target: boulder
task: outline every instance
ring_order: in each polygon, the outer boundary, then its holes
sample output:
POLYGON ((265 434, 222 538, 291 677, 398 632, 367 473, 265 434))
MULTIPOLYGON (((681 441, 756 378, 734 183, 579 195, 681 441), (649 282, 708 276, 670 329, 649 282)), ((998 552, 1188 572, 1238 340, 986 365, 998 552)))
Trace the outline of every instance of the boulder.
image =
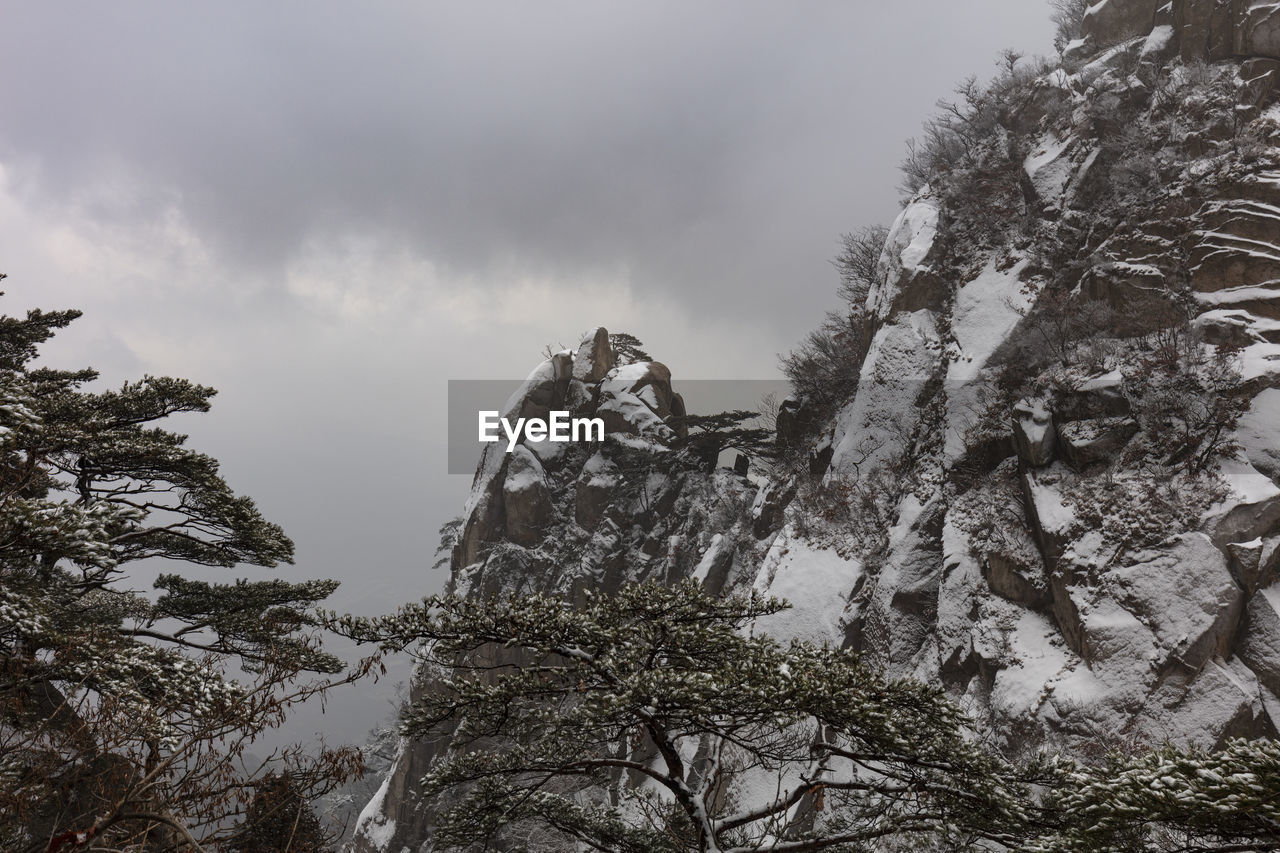
MULTIPOLYGON (((677 403, 671 385, 671 371, 661 362, 638 362, 613 369, 605 376, 601 386, 602 394, 629 393, 641 398, 646 405, 662 418, 668 418, 676 411, 677 403)), ((678 405, 683 411, 683 398, 678 405)))
POLYGON ((506 521, 506 538, 513 543, 524 546, 533 546, 540 541, 553 515, 553 508, 543 467, 533 453, 522 445, 516 447, 511 454, 503 484, 503 503, 506 521))
POLYGON ((1275 427, 1280 421, 1280 389, 1269 388, 1264 390, 1254 398, 1249 409, 1239 421, 1236 437, 1250 463, 1259 471, 1275 481, 1280 481, 1280 432, 1275 427))
POLYGON ((1099 598, 1081 610, 1081 632, 1083 636, 1083 656, 1092 667, 1116 668, 1122 670, 1139 670, 1144 661, 1149 660, 1156 640, 1153 632, 1132 613, 1116 602, 1106 598, 1099 598))
POLYGON ((1204 516, 1202 526, 1219 548, 1225 549, 1229 543, 1249 542, 1258 537, 1265 537, 1280 531, 1280 487, 1243 459, 1227 459, 1220 467, 1220 474, 1230 488, 1227 498, 1210 509, 1204 516))
POLYGON ((1165 742, 1194 743, 1220 749, 1228 739, 1240 737, 1251 739, 1274 736, 1274 731, 1259 693, 1258 680, 1240 661, 1233 659, 1225 662, 1210 661, 1196 677, 1174 676, 1164 680, 1151 692, 1143 708, 1135 717, 1136 728, 1151 743, 1165 742))
MULTIPOLYGON (((1272 0, 1244 0, 1244 9, 1235 29, 1234 52, 1236 56, 1249 57, 1264 57, 1280 59, 1280 4, 1272 0)), ((1239 0, 1234 5, 1242 5, 1239 0)))
POLYGON ((612 369, 599 386, 599 402, 594 415, 604 420, 606 433, 619 433, 663 439, 677 434, 668 421, 682 421, 685 412, 683 399, 672 391, 670 370, 659 362, 640 362, 612 369))
POLYGON ((1161 24, 1160 19, 1167 16, 1158 15, 1156 23, 1144 43, 1140 52, 1141 73, 1143 81, 1149 84, 1154 81, 1163 65, 1179 53, 1179 47, 1175 29, 1171 22, 1161 24))
POLYGON ((1113 459, 1138 431, 1138 424, 1130 417, 1113 417, 1076 421, 1063 424, 1057 428, 1059 445, 1066 462, 1078 470, 1113 459))
POLYGON ((1252 329, 1254 318, 1246 312, 1224 309, 1207 312, 1199 316, 1193 321, 1193 325, 1202 337, 1205 343, 1216 346, 1235 347, 1243 348, 1259 342, 1252 329))
POLYGON ((1255 57, 1242 63, 1240 69, 1240 76, 1244 83, 1244 101, 1247 105, 1260 109, 1266 107, 1271 101, 1280 83, 1280 59, 1255 57))
POLYGON ((814 413, 810 407, 806 406, 796 399, 788 397, 779 406, 775 426, 778 444, 786 448, 799 446, 808 432, 814 428, 814 413))
POLYGON ((683 397, 681 394, 673 392, 671 396, 671 413, 669 421, 677 436, 681 438, 687 438, 688 434, 688 426, 685 420, 687 413, 686 405, 683 397))
POLYGON ((1231 57, 1234 47, 1234 24, 1233 11, 1229 2, 1225 4, 1216 0, 1173 0, 1174 24, 1178 39, 1180 53, 1183 59, 1189 61, 1220 61, 1231 57))
POLYGON ((1047 565, 1052 568, 1063 555, 1071 539, 1077 520, 1072 510, 1066 504, 1062 488, 1064 478, 1069 474, 1062 466, 1056 465, 1042 470, 1024 470, 1020 478, 1028 524, 1047 565))
POLYGON ((1041 399, 1024 399, 1013 408, 1013 431, 1015 446, 1019 457, 1026 466, 1033 468, 1040 468, 1049 465, 1053 460, 1056 447, 1056 433, 1053 421, 1053 416, 1046 402, 1041 399))
POLYGON ((574 379, 585 383, 592 384, 601 381, 616 364, 616 359, 610 344, 608 331, 601 326, 583 341, 573 356, 572 373, 574 379))
POLYGON ((603 518, 608 508, 618 481, 618 468, 601 454, 597 453, 588 459, 575 484, 575 522, 586 530, 594 530, 603 518))
POLYGON ((756 539, 764 539, 782 527, 786 508, 795 498, 799 486, 796 479, 777 481, 771 481, 759 494, 752 511, 753 518, 752 531, 756 539))
POLYGON ((1075 566, 1059 563, 1052 568, 1049 577, 1051 610, 1054 621, 1069 648, 1083 659, 1089 660, 1088 649, 1084 629, 1082 608, 1088 609, 1087 587, 1083 585, 1082 573, 1075 566))
POLYGON ((810 476, 815 479, 823 477, 829 469, 834 457, 834 448, 832 440, 832 436, 828 435, 821 440, 808 455, 808 468, 810 476))
MULTIPOLYGON (((1023 163, 1023 176, 1020 177, 1024 198, 1045 216, 1054 217, 1060 212, 1065 192, 1076 172, 1078 148, 1071 137, 1061 141, 1055 134, 1047 133, 1040 137, 1023 163)), ((1056 91, 1068 95, 1060 88, 1054 87, 1049 91, 1056 91)))
POLYGON ((935 499, 900 519, 901 527, 891 543, 874 586, 868 592, 868 610, 863 629, 868 637, 886 643, 888 661, 899 662, 912 661, 936 640, 934 633, 939 611, 941 581, 944 565, 941 537, 945 516, 945 508, 940 500, 935 499))
POLYGON ((1190 533, 1175 537, 1160 548, 1134 555, 1132 565, 1111 569, 1111 578, 1115 585, 1118 602, 1153 630, 1160 647, 1161 665, 1192 672, 1199 671, 1211 658, 1228 656, 1244 604, 1244 594, 1231 575, 1224 556, 1204 534, 1190 533))
POLYGON ((1246 610, 1242 634, 1237 653, 1239 657, 1271 692, 1280 694, 1280 586, 1273 585, 1259 591, 1252 597, 1246 610))
POLYGON ((1133 555, 1129 565, 1109 567, 1101 580, 1089 577, 1098 569, 1065 562, 1054 571, 1051 580, 1053 614, 1068 645, 1091 665, 1115 660, 1113 664, 1191 676, 1212 659, 1227 657, 1243 611, 1244 595, 1227 568, 1225 557, 1204 534, 1193 533, 1175 537, 1160 547, 1133 555))
POLYGON ((1050 601, 1049 588, 1041 565, 1029 566, 1015 557, 997 551, 988 553, 984 562, 984 576, 991 590, 1003 598, 1033 609, 1044 608, 1050 601))
POLYGON ((554 355, 536 368, 509 402, 502 416, 513 420, 517 418, 546 418, 550 411, 565 409, 572 377, 573 356, 566 351, 554 355))
POLYGON ((1272 537, 1265 539, 1260 537, 1248 542, 1230 543, 1226 546, 1230 569, 1234 578, 1248 596, 1260 589, 1269 586, 1277 580, 1280 567, 1280 537, 1272 537))
POLYGON ((673 434, 660 417, 637 396, 626 392, 621 392, 606 396, 597 408, 595 415, 603 421, 606 434, 621 434, 664 439, 673 434))
POLYGON ((1055 402, 1054 409, 1057 421, 1071 421, 1130 415, 1131 408, 1130 403, 1124 392, 1124 378, 1120 371, 1116 370, 1094 376, 1072 389, 1061 392, 1055 402))
POLYGON ((1157 9, 1169 0, 1102 0, 1087 9, 1082 26, 1082 35, 1100 46, 1111 45, 1149 34, 1154 26, 1157 9))
POLYGON ((722 594, 728 582, 734 562, 735 552, 730 539, 720 534, 716 534, 691 575, 695 579, 701 581, 705 590, 714 595, 722 594))
POLYGON ((881 260, 883 276, 869 291, 866 308, 876 326, 891 317, 924 309, 936 310, 943 307, 950 295, 950 288, 933 268, 941 251, 940 243, 937 239, 940 213, 937 201, 926 191, 912 200, 901 213, 891 228, 881 260))

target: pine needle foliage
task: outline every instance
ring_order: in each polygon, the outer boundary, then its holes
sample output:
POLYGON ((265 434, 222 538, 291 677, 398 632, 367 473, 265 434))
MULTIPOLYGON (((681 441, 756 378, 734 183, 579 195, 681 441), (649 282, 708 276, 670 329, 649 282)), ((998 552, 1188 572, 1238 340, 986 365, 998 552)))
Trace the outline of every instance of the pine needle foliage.
POLYGON ((1236 738, 1219 750, 1166 747, 1134 755, 1112 754, 1101 767, 1075 767, 1064 772, 1061 782, 1049 795, 1046 805, 1062 817, 1064 825, 1057 831, 1043 835, 1021 848, 1029 853, 1067 853, 1086 849, 1098 853, 1139 853, 1152 850, 1223 852, 1280 850, 1280 744, 1273 740, 1248 741, 1236 738))
POLYGON ((578 845, 611 852, 865 850, 886 839, 923 841, 961 850, 981 840, 1009 841, 1008 828, 1028 820, 1022 783, 967 738, 965 717, 936 687, 883 677, 850 652, 795 642, 785 645, 751 628, 788 605, 754 593, 717 599, 689 580, 669 587, 654 583, 626 586, 613 596, 592 596, 579 608, 547 596, 482 601, 436 596, 383 619, 338 619, 337 629, 361 642, 376 642, 388 650, 412 648, 421 660, 448 675, 421 693, 403 716, 402 731, 413 739, 451 739, 451 746, 423 781, 423 795, 441 796, 435 841, 443 846, 478 851, 500 839, 542 832, 549 850, 578 845))
POLYGON ((637 363, 654 361, 652 356, 643 349, 643 342, 633 335, 625 332, 616 332, 609 335, 610 347, 615 355, 616 361, 619 366, 637 363))
POLYGON ((359 755, 352 750, 281 750, 256 770, 246 767, 246 747, 285 719, 291 705, 369 671, 371 660, 346 673, 344 663, 323 649, 315 607, 334 591, 334 581, 235 580, 229 583, 194 581, 174 571, 160 575, 154 597, 128 587, 130 564, 159 558, 174 569, 186 564, 231 568, 246 564, 268 567, 293 560, 293 544, 278 526, 266 520, 250 498, 233 493, 212 457, 186 447, 186 436, 156 425, 175 414, 207 411, 215 390, 180 379, 150 376, 112 390, 88 390, 97 375, 93 370, 62 371, 33 365, 40 345, 79 316, 78 312, 30 312, 24 318, 0 317, 0 848, 7 851, 216 849, 268 765, 287 768, 315 794, 359 771, 359 755))

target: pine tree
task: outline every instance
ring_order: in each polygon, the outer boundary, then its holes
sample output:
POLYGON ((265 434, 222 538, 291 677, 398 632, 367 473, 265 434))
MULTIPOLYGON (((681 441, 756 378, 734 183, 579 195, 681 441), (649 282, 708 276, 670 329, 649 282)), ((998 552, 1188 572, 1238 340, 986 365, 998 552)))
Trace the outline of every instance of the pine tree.
POLYGON ((613 597, 593 597, 580 609, 546 596, 482 601, 436 596, 384 619, 336 619, 337 628, 360 642, 379 642, 389 649, 415 648, 420 659, 448 674, 407 709, 401 728, 410 736, 427 739, 452 738, 450 748, 423 781, 423 796, 440 796, 435 843, 477 851, 500 839, 541 837, 548 850, 571 849, 576 842, 603 851, 859 851, 891 838, 963 850, 978 839, 1008 844, 1033 809, 1017 776, 965 738, 966 719, 936 688, 880 676, 851 653, 800 643, 784 645, 749 630, 754 621, 782 610, 784 603, 752 594, 715 599, 691 581, 669 588, 653 582, 625 587, 613 597))
MULTIPOLYGON (((33 366, 39 347, 80 313, 30 311, 25 318, 0 317, 0 849, 54 852, 88 842, 127 851, 217 839, 255 781, 242 767, 248 742, 284 720, 290 705, 367 672, 372 660, 344 675, 345 664, 322 649, 314 607, 337 587, 331 580, 290 583, 278 580, 207 583, 168 573, 158 578, 155 600, 128 587, 127 566, 142 559, 230 568, 245 564, 268 567, 292 560, 293 543, 245 497, 236 495, 221 477, 215 459, 186 447, 186 437, 154 425, 175 413, 207 412, 214 390, 185 380, 150 376, 114 390, 90 391, 94 370, 63 371, 33 366)), ((349 750, 324 751, 313 757, 288 749, 275 757, 281 766, 302 770, 318 790, 359 770, 358 754, 349 750)))
POLYGON ((619 366, 635 363, 653 361, 652 356, 643 349, 643 343, 637 337, 625 332, 616 332, 609 335, 610 346, 614 353, 616 361, 619 366))
POLYGON ((776 453, 776 437, 773 430, 761 427, 745 426, 761 417, 758 412, 746 410, 732 410, 709 415, 686 415, 681 421, 685 434, 672 442, 672 448, 678 453, 685 452, 705 468, 714 468, 718 461, 720 454, 727 450, 735 450, 753 459, 770 460, 776 453))

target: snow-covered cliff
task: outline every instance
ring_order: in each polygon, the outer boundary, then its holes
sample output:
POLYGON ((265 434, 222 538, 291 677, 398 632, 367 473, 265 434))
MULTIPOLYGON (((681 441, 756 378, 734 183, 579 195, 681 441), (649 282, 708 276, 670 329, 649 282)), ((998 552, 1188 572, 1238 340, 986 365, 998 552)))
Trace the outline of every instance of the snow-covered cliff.
MULTIPOLYGON (((637 579, 697 577, 714 590, 755 586, 796 604, 760 627, 778 635, 855 646, 891 672, 946 685, 997 745, 1013 753, 1047 744, 1087 756, 1114 745, 1274 736, 1280 728, 1280 212, 1280 3, 1260 0, 1104 0, 1088 9, 1081 37, 1052 66, 1010 73, 937 138, 928 179, 891 228, 863 314, 868 337, 857 389, 830 420, 797 418, 810 426, 762 488, 729 470, 664 472, 654 466, 685 408, 666 368, 656 362, 618 366, 604 330, 542 364, 508 406, 523 415, 560 407, 606 415, 612 442, 606 450, 528 445, 511 455, 491 451, 480 464, 453 557, 454 585, 473 594, 555 591, 567 597, 637 579)), ((405 743, 389 778, 361 817, 357 851, 430 849, 430 805, 415 798, 415 785, 441 744, 405 743)))

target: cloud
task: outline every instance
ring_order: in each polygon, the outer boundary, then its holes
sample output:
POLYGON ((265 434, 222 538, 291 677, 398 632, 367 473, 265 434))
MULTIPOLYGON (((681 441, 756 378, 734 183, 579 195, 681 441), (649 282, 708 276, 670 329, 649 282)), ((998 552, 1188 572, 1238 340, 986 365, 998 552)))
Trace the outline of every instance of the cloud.
POLYGON ((477 287, 496 281, 511 266, 548 279, 623 266, 643 291, 675 294, 693 310, 749 319, 767 312, 794 337, 812 319, 814 302, 830 296, 829 258, 839 232, 892 216, 899 148, 933 101, 964 73, 989 67, 996 46, 1048 42, 1043 10, 1022 0, 936 1, 921 4, 712 2, 473 4, 222 3, 198 8, 138 2, 69 10, 45 3, 10 17, 10 46, 0 58, 0 108, 9 119, 0 133, 0 155, 44 197, 71 198, 89 181, 131 186, 131 204, 99 204, 97 216, 153 219, 176 203, 193 230, 235 271, 262 273, 272 282, 320 237, 373 232, 477 287))

